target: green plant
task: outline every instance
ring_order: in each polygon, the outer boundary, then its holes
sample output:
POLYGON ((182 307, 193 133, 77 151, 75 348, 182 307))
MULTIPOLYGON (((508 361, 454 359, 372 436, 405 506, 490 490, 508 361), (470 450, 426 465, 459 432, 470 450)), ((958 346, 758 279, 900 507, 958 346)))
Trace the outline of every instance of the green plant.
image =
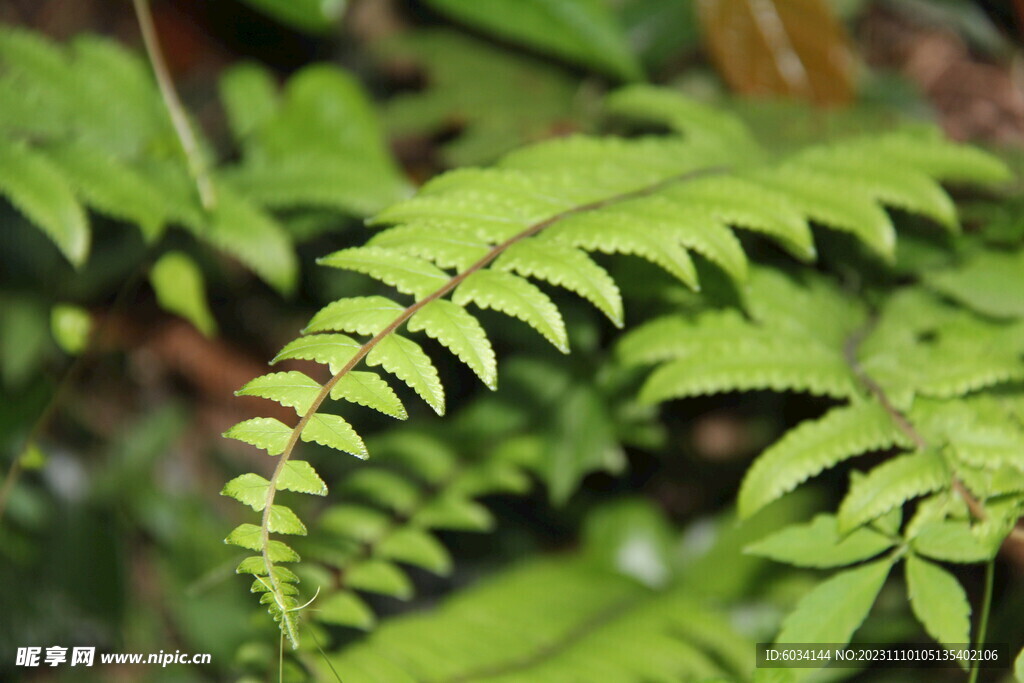
MULTIPOLYGON (((343 417, 320 412, 328 397, 359 403, 393 416, 404 417, 398 397, 378 375, 353 370, 362 361, 381 366, 407 384, 439 414, 444 412, 444 390, 431 360, 418 343, 396 332, 405 323, 447 347, 491 388, 497 382, 493 350, 478 320, 464 308, 470 303, 521 319, 565 353, 569 343, 558 308, 526 276, 568 289, 589 300, 617 326, 623 326, 623 303, 613 279, 585 252, 632 253, 659 266, 691 289, 700 288, 691 248, 739 284, 750 281, 747 305, 781 308, 775 327, 763 329, 731 311, 708 313, 708 325, 672 326, 676 319, 652 323, 623 342, 623 357, 634 363, 680 358, 655 372, 640 393, 647 402, 734 389, 793 388, 841 398, 856 396, 861 369, 849 369, 842 347, 863 319, 862 305, 820 283, 807 294, 786 285, 783 277, 751 267, 734 226, 760 233, 804 262, 817 255, 808 220, 842 231, 883 261, 894 259, 896 232, 880 202, 918 213, 951 232, 958 228, 954 205, 936 181, 1002 182, 1009 176, 1003 166, 987 154, 950 144, 928 130, 913 130, 815 147, 776 159, 762 151, 737 120, 670 93, 644 86, 616 92, 607 105, 616 115, 664 122, 680 134, 632 139, 572 137, 525 148, 506 156, 493 170, 461 169, 432 180, 413 198, 380 212, 373 222, 390 226, 361 247, 345 249, 320 259, 324 265, 362 272, 414 298, 408 305, 383 296, 341 299, 319 311, 300 338, 285 346, 275 360, 303 359, 329 366, 331 376, 323 383, 295 370, 258 377, 241 390, 294 407, 300 419, 293 428, 269 417, 246 420, 226 433, 279 457, 271 479, 245 473, 228 484, 223 492, 262 513, 261 524, 242 524, 226 541, 259 552, 239 565, 294 647, 298 645, 298 575, 280 564, 298 562, 298 554, 271 534, 306 535, 306 527, 290 508, 276 503, 279 489, 324 495, 326 487, 309 464, 293 458, 299 441, 312 441, 365 459, 368 449, 343 417), (827 354, 816 334, 840 349, 827 354), (722 344, 734 344, 735 354, 722 354, 722 344)), ((856 499, 842 508, 832 537, 876 520, 911 495, 936 492, 952 484, 939 456, 929 452, 898 458, 858 485, 856 499)), ((813 463, 835 450, 834 461, 854 451, 905 444, 908 438, 887 411, 867 400, 837 412, 842 427, 873 427, 777 472, 767 486, 752 485, 741 493, 741 509, 748 514, 827 465, 813 463)), ((933 396, 948 398, 1017 376, 1020 345, 979 360, 979 377, 937 379, 933 396)), ((832 625, 833 641, 847 640, 864 615, 851 608, 832 625)), ((989 520, 995 548, 1016 519, 1016 504, 989 520)), ((885 578, 879 563, 856 570, 858 576, 871 570, 871 586, 849 598, 858 601, 885 578)), ((966 339, 982 330, 992 347, 997 324, 979 321, 962 332, 966 339)), ((791 440, 813 438, 813 430, 798 429, 791 440)), ((892 399, 901 407, 914 396, 905 391, 892 399)), ((915 328, 904 326, 892 334, 914 337, 915 328)), ((893 319, 906 324, 908 311, 898 310, 893 319)), ((1010 327, 1010 338, 1019 341, 1020 327, 1010 327)), ((917 292, 910 306, 923 306, 917 292)))

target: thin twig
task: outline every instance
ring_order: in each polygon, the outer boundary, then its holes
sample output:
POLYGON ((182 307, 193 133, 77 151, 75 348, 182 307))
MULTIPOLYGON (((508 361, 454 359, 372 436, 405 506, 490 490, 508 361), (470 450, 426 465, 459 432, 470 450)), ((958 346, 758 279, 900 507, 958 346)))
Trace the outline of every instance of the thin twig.
POLYGON ((187 160, 190 173, 196 185, 202 206, 209 211, 216 206, 216 198, 214 189, 202 151, 185 109, 175 89, 173 81, 161 51, 148 0, 133 0, 135 10, 144 44, 164 103, 187 160))

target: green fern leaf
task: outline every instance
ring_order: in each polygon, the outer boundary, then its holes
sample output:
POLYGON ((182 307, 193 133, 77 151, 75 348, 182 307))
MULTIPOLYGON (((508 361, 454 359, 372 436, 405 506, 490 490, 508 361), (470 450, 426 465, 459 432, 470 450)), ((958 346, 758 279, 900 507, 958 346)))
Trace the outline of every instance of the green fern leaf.
POLYGON ((500 271, 510 271, 526 277, 533 277, 570 290, 591 302, 617 326, 621 328, 623 324, 622 302, 618 287, 605 270, 591 260, 583 251, 570 247, 539 240, 535 238, 524 240, 512 245, 496 261, 493 267, 500 271))
POLYGON ((864 477, 854 480, 838 511, 840 533, 845 533, 883 514, 910 499, 950 487, 951 474, 940 455, 930 452, 921 452, 896 457, 876 467, 864 477))
POLYGON ((395 320, 406 309, 399 304, 381 296, 344 298, 327 305, 316 314, 303 332, 337 331, 368 335, 375 335, 379 333, 395 320))
POLYGON ((652 364, 686 357, 705 349, 758 343, 767 341, 765 332, 746 321, 738 311, 727 309, 719 311, 714 310, 701 313, 696 319, 689 319, 679 315, 669 315, 644 323, 625 334, 618 343, 617 354, 620 359, 629 364, 652 364))
POLYGON ((262 531, 260 527, 256 525, 247 523, 243 523, 230 532, 224 541, 227 544, 239 546, 250 550, 259 551, 263 549, 263 540, 262 531))
POLYGON ((26 146, 0 137, 0 194, 6 195, 14 206, 30 220, 41 228, 73 265, 80 266, 85 262, 89 251, 90 233, 85 213, 75 197, 65 177, 54 164, 43 156, 32 151, 26 146))
POLYGON ((366 459, 368 454, 365 444, 349 423, 339 416, 327 414, 314 414, 309 419, 301 434, 302 441, 312 441, 353 455, 362 459, 366 459))
POLYGON ((610 113, 646 121, 660 122, 683 134, 689 139, 738 147, 756 157, 758 147, 749 130, 740 118, 720 108, 713 107, 684 96, 676 90, 638 84, 623 87, 606 97, 605 104, 610 113))
POLYGON ((829 515, 817 515, 811 523, 789 526, 745 548, 745 552, 797 566, 821 568, 841 566, 869 559, 894 546, 894 540, 868 527, 859 528, 844 537, 839 535, 835 516, 829 515))
POLYGON ((414 525, 425 528, 470 531, 487 531, 493 528, 494 524, 493 517, 485 506, 457 495, 443 495, 435 498, 418 510, 411 520, 414 525))
POLYGON ((939 566, 910 554, 906 560, 905 569, 909 601, 915 614, 930 636, 943 645, 965 644, 970 642, 970 604, 964 591, 958 580, 939 566))
POLYGON ((722 218, 723 212, 713 208, 701 208, 671 200, 659 195, 636 200, 629 203, 629 212, 637 220, 655 230, 677 241, 685 247, 699 253, 720 267, 738 282, 745 281, 747 272, 747 258, 738 239, 722 218))
POLYGON ((823 351, 818 345, 795 340, 761 344, 745 344, 741 340, 724 348, 702 348, 693 354, 658 367, 649 377, 640 391, 639 400, 652 404, 672 399, 740 390, 765 389, 776 391, 800 391, 839 398, 853 398, 859 394, 850 371, 838 355, 823 351))
POLYGON ((406 516, 420 500, 421 494, 418 487, 400 474, 382 469, 366 468, 354 473, 347 478, 344 484, 344 490, 348 497, 359 498, 388 509, 401 516, 406 516))
POLYGON ((421 530, 407 527, 398 529, 384 538, 377 546, 377 553, 380 558, 393 560, 420 567, 439 575, 447 575, 451 569, 451 559, 445 547, 441 544, 430 534, 421 530))
POLYGON ((50 145, 43 152, 85 202, 102 213, 137 224, 146 240, 151 242, 160 236, 167 218, 163 195, 149 180, 102 148, 81 143, 50 145))
POLYGON ((568 341, 563 320, 556 306, 541 290, 522 278, 505 272, 484 270, 473 273, 458 286, 451 300, 461 307, 471 302, 484 309, 493 309, 519 319, 534 328, 563 353, 568 353, 568 341))
POLYGON ((345 573, 345 584, 351 588, 390 596, 403 600, 407 600, 412 597, 414 590, 412 583, 406 575, 392 563, 381 560, 368 560, 355 565, 347 569, 345 573))
POLYGON ((273 75, 270 71, 255 63, 245 63, 226 70, 221 77, 218 84, 220 96, 231 132, 236 142, 244 145, 248 138, 272 117, 278 108, 277 90, 273 75))
POLYGON ((289 293, 294 289, 298 271, 297 257, 284 230, 273 218, 221 183, 216 186, 217 203, 207 229, 198 231, 200 237, 209 241, 235 257, 271 286, 283 293, 289 293))
POLYGON ((301 372, 296 371, 269 373, 252 380, 234 394, 241 396, 257 396, 275 401, 283 405, 294 408, 300 416, 308 412, 313 402, 322 388, 319 384, 301 372))
POLYGON ((801 598, 794 609, 783 621, 776 643, 848 643, 868 614, 892 567, 891 560, 883 559, 839 572, 817 586, 801 598))
POLYGON ((706 214, 722 222, 768 235, 801 260, 813 260, 816 254, 813 238, 806 219, 786 195, 755 182, 738 176, 718 176, 699 178, 683 185, 668 188, 658 195, 672 201, 682 211, 694 211, 706 214))
POLYGON ((407 419, 408 415, 404 406, 392 388, 380 377, 373 372, 351 371, 338 381, 331 391, 331 397, 336 400, 345 400, 374 409, 386 415, 402 420, 407 419))
POLYGON ((314 495, 325 496, 328 491, 326 485, 309 463, 305 461, 289 460, 285 465, 277 481, 277 489, 286 490, 314 495))
POLYGON ((330 595, 319 603, 313 614, 318 621, 325 623, 367 630, 371 629, 376 621, 372 610, 359 598, 351 592, 340 591, 330 595))
POLYGON ((398 251, 381 247, 355 247, 338 251, 317 260, 318 264, 359 272, 381 281, 419 299, 424 298, 448 282, 450 275, 425 260, 404 254, 398 251))
POLYGON ((612 208, 590 214, 580 214, 558 222, 545 232, 546 239, 585 249, 610 254, 619 253, 639 256, 661 267, 691 289, 698 290, 697 274, 691 258, 684 248, 670 241, 650 227, 626 208, 612 208))
POLYGON ((351 338, 340 334, 314 334, 297 338, 288 344, 271 360, 271 365, 286 359, 296 359, 309 360, 328 365, 333 374, 339 372, 358 352, 362 345, 351 338))
POLYGON ((384 535, 387 529, 391 526, 392 520, 390 516, 378 510, 354 504, 344 504, 331 507, 320 519, 321 526, 330 533, 368 543, 375 542, 384 535))
POLYGON ((251 418, 235 425, 222 435, 226 437, 236 439, 265 450, 271 455, 278 455, 282 453, 291 435, 293 430, 274 418, 251 418))
POLYGON ((571 0, 567 2, 553 2, 549 0, 531 0, 527 4, 510 0, 486 0, 470 4, 449 0, 429 0, 429 4, 435 9, 481 30, 576 63, 593 67, 619 78, 627 80, 641 80, 642 67, 628 46, 625 35, 617 25, 609 8, 593 0, 571 0))
POLYGON ((871 400, 833 409, 820 419, 803 423, 790 431, 757 459, 747 472, 738 495, 738 509, 741 517, 748 517, 808 479, 846 459, 871 450, 887 449, 897 445, 907 445, 907 441, 883 407, 871 400))
POLYGON ((863 192, 880 202, 928 217, 954 233, 959 230, 955 206, 950 198, 937 182, 925 175, 894 164, 888 158, 873 155, 873 150, 857 145, 838 145, 809 153, 800 157, 800 161, 815 170, 846 183, 857 192, 863 192))
POLYGON ((981 563, 992 559, 993 549, 983 542, 974 534, 966 521, 937 520, 921 526, 913 536, 911 540, 912 547, 915 552, 926 557, 946 562, 967 563, 981 563))
POLYGON ((407 327, 410 332, 424 331, 427 335, 437 340, 473 370, 485 385, 492 390, 497 389, 497 371, 494 351, 480 323, 462 307, 446 300, 439 299, 430 302, 416 313, 409 321, 407 327))
POLYGON ((430 359, 417 343, 394 333, 382 339, 369 353, 366 358, 367 364, 371 366, 379 365, 403 381, 419 395, 439 415, 444 415, 445 403, 444 391, 436 369, 430 359))
POLYGON ((475 236, 472 230, 446 227, 442 229, 434 225, 415 224, 395 226, 378 233, 367 242, 368 246, 378 246, 401 251, 430 261, 441 268, 453 268, 461 272, 467 269, 487 254, 493 245, 475 236))
POLYGON ((994 184, 1004 183, 1012 179, 1012 173, 1001 160, 978 149, 949 142, 937 128, 930 127, 924 129, 906 130, 865 140, 865 144, 873 150, 888 157, 894 165, 909 168, 933 177, 949 181, 994 184))
POLYGON ((270 514, 268 522, 268 528, 270 532, 274 533, 298 535, 307 535, 307 530, 305 526, 294 512, 288 507, 281 505, 273 505, 270 509, 270 514))
POLYGON ((221 491, 221 495, 229 496, 258 512, 264 510, 267 492, 269 488, 269 481, 263 477, 252 473, 248 473, 239 476, 228 482, 221 491))

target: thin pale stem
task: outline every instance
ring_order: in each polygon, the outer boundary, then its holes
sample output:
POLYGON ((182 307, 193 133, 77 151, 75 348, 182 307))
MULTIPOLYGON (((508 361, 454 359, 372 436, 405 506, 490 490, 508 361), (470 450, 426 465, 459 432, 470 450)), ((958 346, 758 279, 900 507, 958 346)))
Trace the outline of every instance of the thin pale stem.
POLYGON ((190 173, 195 183, 202 206, 207 210, 212 210, 216 204, 216 196, 205 159, 194 131, 189 121, 188 116, 174 86, 173 81, 161 51, 150 7, 149 0, 133 0, 135 10, 144 44, 164 103, 179 141, 186 157, 190 173))
POLYGON ((533 236, 554 224, 572 216, 596 210, 614 204, 649 195, 667 186, 704 176, 724 172, 723 168, 711 167, 679 174, 642 188, 571 208, 532 225, 518 234, 495 246, 486 254, 465 270, 454 276, 437 290, 407 307, 386 327, 362 345, 345 366, 326 383, 293 429, 270 478, 264 505, 261 526, 261 538, 262 556, 276 596, 280 596, 280 585, 273 571, 273 563, 269 555, 269 525, 272 506, 276 495, 278 481, 298 442, 305 427, 340 380, 356 366, 384 339, 393 333, 426 305, 448 294, 473 274, 483 269, 514 244, 533 236))
MULTIPOLYGON (((984 646, 987 636, 987 630, 990 614, 993 595, 995 563, 993 559, 987 563, 984 583, 984 590, 981 607, 981 612, 977 626, 977 635, 975 639, 975 648, 979 649, 984 646)), ((969 676, 968 683, 976 683, 980 670, 980 660, 975 660, 972 664, 969 676)))

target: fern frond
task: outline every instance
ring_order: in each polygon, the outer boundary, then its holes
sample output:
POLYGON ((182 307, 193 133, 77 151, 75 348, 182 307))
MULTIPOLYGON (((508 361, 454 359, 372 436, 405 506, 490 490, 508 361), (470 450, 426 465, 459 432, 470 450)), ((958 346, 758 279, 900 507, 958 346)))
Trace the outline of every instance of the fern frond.
POLYGON ((783 438, 763 453, 747 471, 738 494, 738 506, 741 517, 748 517, 810 478, 847 459, 869 451, 909 445, 887 411, 874 401, 860 401, 851 405, 832 409, 818 420, 806 421, 788 432, 783 438))
POLYGON ((407 411, 401 401, 387 382, 375 374, 370 372, 352 371, 340 380, 331 390, 331 398, 335 400, 345 400, 365 406, 392 417, 403 420, 408 417, 407 411))
MULTIPOLYGON (((444 388, 429 356, 400 330, 424 331, 450 349, 490 385, 495 377, 493 354, 482 326, 464 309, 471 303, 521 319, 565 352, 569 345, 562 316, 550 298, 527 278, 539 279, 581 293, 617 322, 622 317, 615 283, 584 252, 632 253, 664 269, 695 290, 699 284, 689 249, 700 252, 736 279, 747 274, 748 264, 732 228, 758 229, 803 259, 814 255, 807 221, 832 222, 882 254, 892 254, 893 226, 878 201, 896 200, 942 217, 931 183, 956 174, 947 164, 960 148, 914 134, 910 139, 929 151, 908 151, 897 138, 880 146, 871 140, 849 143, 851 157, 872 149, 880 163, 909 154, 923 180, 907 182, 897 194, 885 193, 860 176, 862 168, 816 166, 799 156, 772 162, 745 157, 751 149, 720 131, 701 137, 699 116, 687 124, 687 138, 600 139, 577 136, 542 143, 509 154, 492 169, 456 171, 428 182, 417 195, 380 212, 371 223, 388 227, 371 245, 340 250, 320 262, 363 273, 413 297, 409 304, 383 297, 362 297, 330 303, 312 319, 305 336, 288 345, 277 358, 306 358, 330 365, 333 375, 309 402, 309 395, 274 394, 308 408, 282 441, 279 427, 268 422, 237 427, 234 436, 283 450, 267 490, 262 528, 265 540, 281 470, 291 461, 297 441, 310 438, 362 455, 346 422, 331 435, 320 434, 325 419, 336 426, 341 417, 319 414, 328 396, 356 396, 384 412, 405 413, 378 384, 373 398, 352 388, 349 379, 358 364, 380 365, 406 383, 438 413, 444 412, 444 388), (371 336, 359 341, 341 333, 371 336)), ((744 290, 752 320, 729 314, 699 314, 681 328, 664 327, 633 343, 634 362, 671 359, 652 373, 641 393, 646 401, 746 389, 797 390, 853 400, 854 404, 799 432, 776 457, 788 462, 783 476, 767 479, 773 499, 824 468, 860 452, 906 442, 888 412, 864 397, 863 378, 849 358, 845 342, 866 316, 861 306, 814 277, 804 286, 753 268, 744 290), (701 338, 722 341, 714 347, 697 343, 701 338)), ((445 572, 449 560, 432 536, 411 526, 388 532, 388 517, 357 505, 325 517, 324 523, 349 540, 333 550, 318 548, 336 564, 346 564, 371 537, 376 558, 403 561, 445 572)), ((468 484, 450 484, 462 498, 439 502, 419 518, 469 526, 486 523, 465 497, 495 485, 523 486, 515 468, 504 465, 468 484)), ((379 483, 366 491, 368 503, 407 510, 416 504, 405 487, 401 500, 381 498, 379 483)), ((968 154, 972 172, 993 180, 998 163, 968 154)), ((360 616, 349 597, 339 599, 349 620, 360 616)), ((275 580, 267 543, 262 544, 270 583, 275 580)), ((749 512, 768 501, 755 498, 747 504, 749 512)), ((285 596, 274 587, 269 593, 279 601, 285 596)))
POLYGON ((322 386, 301 372, 295 371, 272 373, 255 378, 234 393, 238 396, 257 396, 273 400, 285 406, 294 408, 299 415, 305 414, 320 391, 322 386))

